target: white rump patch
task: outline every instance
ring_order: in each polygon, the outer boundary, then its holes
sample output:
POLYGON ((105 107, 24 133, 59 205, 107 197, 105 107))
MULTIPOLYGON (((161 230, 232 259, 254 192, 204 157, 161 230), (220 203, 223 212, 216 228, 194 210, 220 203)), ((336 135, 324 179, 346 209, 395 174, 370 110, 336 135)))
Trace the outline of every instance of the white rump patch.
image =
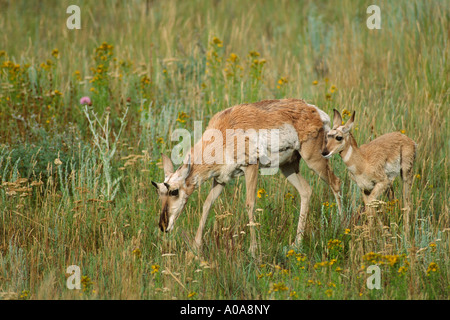
POLYGON ((393 181, 400 173, 401 168, 400 159, 398 159, 393 162, 394 163, 389 163, 387 162, 385 166, 385 172, 389 180, 393 181))

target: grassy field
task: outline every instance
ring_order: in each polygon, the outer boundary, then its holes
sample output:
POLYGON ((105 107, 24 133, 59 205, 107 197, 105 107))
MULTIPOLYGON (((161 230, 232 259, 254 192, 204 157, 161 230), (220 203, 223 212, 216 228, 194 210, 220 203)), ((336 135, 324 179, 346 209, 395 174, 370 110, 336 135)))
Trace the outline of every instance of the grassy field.
POLYGON ((369 30, 366 26, 368 2, 362 1, 222 1, 0 1, 0 298, 27 299, 448 299, 450 290, 449 141, 449 1, 376 1, 381 9, 381 30, 369 30), (418 143, 412 194, 411 230, 408 238, 403 223, 401 181, 394 182, 394 199, 383 198, 373 225, 362 211, 361 191, 350 179, 341 158, 331 159, 332 168, 342 181, 343 215, 339 216, 331 190, 303 162, 300 169, 313 190, 305 238, 300 247, 292 248, 301 200, 294 188, 280 175, 259 177, 256 218, 259 249, 256 260, 249 253, 249 234, 245 202, 245 185, 242 178, 229 184, 213 208, 206 227, 203 255, 196 260, 189 254, 210 182, 194 193, 172 233, 164 235, 158 228, 160 204, 150 180, 163 181, 160 152, 169 154, 176 143, 169 138, 175 128, 193 129, 194 121, 203 120, 203 129, 213 114, 235 104, 282 97, 302 98, 331 114, 333 109, 356 111, 355 137, 361 145, 389 131, 401 131, 418 143), (82 268, 81 290, 70 290, 66 287, 67 269, 72 264, 82 268), (68 30, 66 8, 73 3, 81 7, 81 30, 68 30), (381 290, 370 290, 366 285, 369 265, 381 267, 381 290), (82 96, 89 96, 93 104, 86 111, 80 102, 82 96))

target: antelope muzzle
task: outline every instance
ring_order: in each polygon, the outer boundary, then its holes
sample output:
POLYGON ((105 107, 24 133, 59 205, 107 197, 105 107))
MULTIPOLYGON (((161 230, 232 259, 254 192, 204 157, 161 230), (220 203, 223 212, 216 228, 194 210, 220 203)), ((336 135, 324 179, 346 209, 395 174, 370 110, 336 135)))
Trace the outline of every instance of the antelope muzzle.
POLYGON ((161 214, 159 224, 160 230, 163 232, 167 232, 168 222, 168 205, 166 204, 163 208, 161 214))

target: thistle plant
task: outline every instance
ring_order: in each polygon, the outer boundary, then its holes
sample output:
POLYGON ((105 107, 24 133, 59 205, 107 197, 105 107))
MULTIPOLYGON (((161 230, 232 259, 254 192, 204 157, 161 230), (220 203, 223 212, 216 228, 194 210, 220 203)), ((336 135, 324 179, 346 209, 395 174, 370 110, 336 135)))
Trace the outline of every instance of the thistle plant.
POLYGON ((101 187, 101 192, 107 201, 113 201, 119 188, 119 183, 124 176, 119 176, 113 180, 112 173, 112 167, 111 163, 117 148, 117 144, 123 129, 126 125, 126 119, 128 108, 124 112, 123 116, 119 119, 120 123, 120 127, 117 133, 112 131, 113 139, 111 137, 111 129, 109 123, 110 111, 109 106, 105 111, 104 116, 99 118, 97 114, 93 111, 88 109, 88 105, 85 105, 83 111, 89 123, 89 128, 93 136, 93 141, 102 164, 103 185, 101 187))

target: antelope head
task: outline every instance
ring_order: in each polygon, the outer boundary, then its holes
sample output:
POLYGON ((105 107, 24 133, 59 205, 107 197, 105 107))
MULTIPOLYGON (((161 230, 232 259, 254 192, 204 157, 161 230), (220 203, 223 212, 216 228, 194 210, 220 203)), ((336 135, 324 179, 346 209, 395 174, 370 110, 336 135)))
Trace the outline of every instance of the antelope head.
POLYGON ((151 181, 157 190, 162 207, 159 224, 161 231, 170 232, 173 228, 175 222, 183 210, 192 191, 186 184, 186 180, 191 170, 190 156, 187 157, 187 161, 175 171, 173 164, 170 158, 163 154, 162 155, 162 159, 165 179, 163 183, 158 183, 151 181))
POLYGON ((345 125, 342 124, 342 118, 339 112, 335 108, 334 111, 333 128, 327 133, 326 142, 326 147, 322 152, 322 156, 326 158, 330 158, 333 154, 337 154, 344 150, 345 146, 348 141, 348 136, 350 135, 350 131, 354 123, 355 111, 345 125))

